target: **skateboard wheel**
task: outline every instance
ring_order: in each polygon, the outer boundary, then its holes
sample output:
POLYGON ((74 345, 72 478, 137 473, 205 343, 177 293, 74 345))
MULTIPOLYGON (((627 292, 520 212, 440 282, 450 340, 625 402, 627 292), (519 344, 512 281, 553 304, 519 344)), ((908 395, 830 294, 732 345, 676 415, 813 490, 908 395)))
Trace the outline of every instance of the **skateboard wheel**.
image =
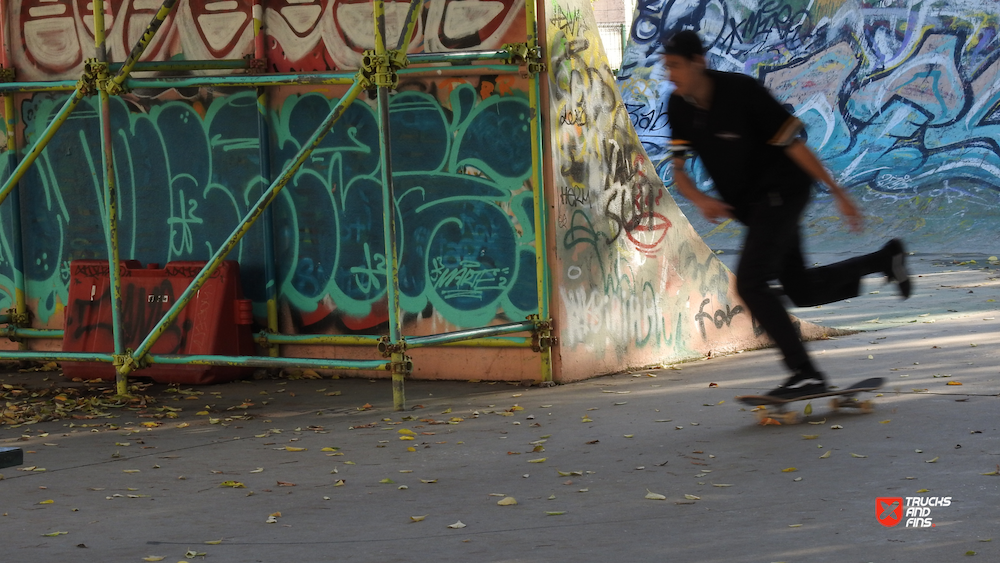
POLYGON ((860 412, 868 414, 874 411, 874 402, 870 400, 866 400, 860 403, 860 412))
POLYGON ((784 414, 783 420, 785 424, 793 425, 799 423, 799 416, 797 412, 793 411, 784 414))
POLYGON ((841 405, 840 400, 836 398, 832 398, 830 402, 830 409, 834 412, 838 411, 841 405))

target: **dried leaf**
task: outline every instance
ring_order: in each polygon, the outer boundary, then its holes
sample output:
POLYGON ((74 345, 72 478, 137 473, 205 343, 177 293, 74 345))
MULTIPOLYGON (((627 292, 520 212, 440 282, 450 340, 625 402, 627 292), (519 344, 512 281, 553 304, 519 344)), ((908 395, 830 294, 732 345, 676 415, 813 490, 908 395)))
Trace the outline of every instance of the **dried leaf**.
POLYGON ((563 515, 567 512, 565 511, 545 511, 546 515, 551 516, 556 516, 563 515))
POLYGON ((497 505, 502 506, 510 506, 518 504, 514 497, 506 497, 497 502, 497 505))
POLYGON ((701 497, 694 495, 689 494, 685 494, 684 497, 688 500, 701 500, 701 497))
POLYGON ((819 457, 821 458, 819 459, 824 459, 829 458, 832 453, 832 450, 829 450, 819 457))
POLYGON ((730 487, 734 485, 730 484, 717 484, 713 483, 713 486, 722 488, 723 487, 730 487))
POLYGON ((946 385, 958 386, 963 385, 961 382, 957 381, 948 381, 946 385))
POLYGON ((262 473, 264 470, 264 468, 258 468, 254 470, 251 470, 249 473, 253 474, 258 473, 262 473))
POLYGON ((416 432, 406 428, 402 428, 397 431, 400 434, 407 436, 417 436, 416 432))
POLYGON ((789 468, 782 469, 782 472, 793 472, 797 471, 797 468, 793 467, 789 467, 789 468))
POLYGON ((57 532, 52 532, 44 534, 41 535, 44 537, 54 537, 68 534, 68 532, 62 531, 55 531, 57 532))
POLYGON ((54 500, 42 500, 44 501, 40 501, 38 504, 42 505, 49 504, 54 504, 54 500))
POLYGON ((545 462, 547 458, 538 458, 536 459, 528 460, 528 463, 543 463, 545 462))
POLYGON ((161 561, 166 558, 162 556, 150 556, 143 558, 143 561, 152 562, 156 562, 161 561))
POLYGON ((918 493, 924 493, 929 492, 929 489, 921 489, 916 491, 918 493))
POLYGON ((419 516, 411 516, 409 517, 412 522, 419 522, 424 520, 427 516, 428 515, 423 515, 419 516))
POLYGON ((651 500, 666 500, 666 496, 662 495, 663 494, 654 493, 650 491, 647 489, 647 493, 644 498, 651 500))
POLYGON ((378 482, 381 484, 394 484, 394 482, 392 479, 388 478, 385 478, 381 480, 378 482))
POLYGON ((834 429, 843 429, 843 426, 839 425, 833 425, 829 428, 834 429))
POLYGON ((581 421, 583 423, 587 423, 592 422, 594 421, 590 418, 586 416, 584 416, 581 421))
POLYGON ((333 486, 337 487, 346 485, 345 484, 345 480, 341 479, 339 479, 334 482, 333 486))
POLYGON ((939 460, 939 456, 935 457, 935 458, 928 460, 924 461, 927 463, 934 463, 938 461, 939 460))
POLYGON ((802 435, 803 439, 809 440, 813 440, 818 438, 820 436, 818 435, 802 435))
POLYGON ((298 486, 294 483, 282 481, 277 481, 277 486, 282 487, 291 487, 298 486))
POLYGON ((811 402, 808 402, 804 408, 804 414, 807 415, 811 415, 813 411, 811 404, 811 402))
POLYGON ((455 529, 460 529, 466 527, 466 525, 460 521, 458 521, 455 523, 447 526, 448 528, 455 529))
POLYGON ((217 540, 212 540, 203 542, 204 544, 211 545, 218 545, 222 543, 224 539, 221 539, 217 540))
POLYGON ((237 481, 229 480, 230 481, 225 481, 220 484, 220 487, 241 488, 246 488, 243 483, 237 481))
POLYGON ((437 483, 438 481, 438 479, 434 479, 428 480, 421 479, 421 482, 427 484, 437 483))
POLYGON ((298 452, 307 451, 307 448, 301 447, 286 446, 284 449, 289 452, 298 452))

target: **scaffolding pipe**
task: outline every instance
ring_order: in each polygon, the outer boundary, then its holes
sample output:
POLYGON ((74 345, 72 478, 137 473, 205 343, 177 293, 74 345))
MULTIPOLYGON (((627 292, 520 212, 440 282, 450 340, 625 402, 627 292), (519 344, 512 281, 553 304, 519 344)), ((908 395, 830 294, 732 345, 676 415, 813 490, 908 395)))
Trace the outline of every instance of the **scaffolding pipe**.
MULTIPOLYGON (((533 73, 529 80, 530 145, 532 165, 534 209, 536 268, 536 278, 538 301, 538 316, 544 323, 550 319, 549 305, 551 281, 546 258, 547 247, 546 206, 541 158, 542 146, 542 134, 541 113, 539 105, 541 99, 538 75, 533 73)), ((529 50, 538 47, 538 27, 535 0, 525 1, 526 18, 527 46, 529 50)), ((551 348, 550 343, 554 340, 548 339, 549 345, 541 346, 541 382, 551 382, 553 377, 551 348)))
MULTIPOLYGON (((391 63, 387 61, 385 4, 383 0, 373 0, 373 9, 375 33, 375 56, 379 63, 374 76, 377 87, 377 120, 380 133, 379 142, 383 206, 383 233, 386 259, 388 268, 386 275, 386 289, 388 304, 389 347, 392 361, 392 387, 394 410, 400 411, 405 409, 404 381, 406 373, 406 358, 401 346, 401 314, 399 304, 399 274, 396 238, 395 215, 395 200, 392 175, 389 99, 388 83, 391 79, 391 63)), ((405 52, 408 48, 408 40, 406 45, 400 48, 405 52)))
POLYGON ((17 166, 0 189, 0 204, 4 201, 15 186, 38 157, 61 126, 83 98, 86 86, 81 84, 77 86, 73 94, 56 114, 53 120, 45 129, 22 161, 17 166))
MULTIPOLYGON (((174 321, 182 308, 186 306, 200 288, 221 264, 223 259, 236 245, 262 213, 319 145, 325 136, 362 90, 360 81, 356 81, 350 88, 298 153, 295 159, 287 165, 281 174, 255 204, 248 215, 244 217, 231 234, 226 242, 222 244, 199 274, 192 280, 191 284, 178 298, 164 316, 152 329, 150 333, 138 346, 133 354, 133 362, 139 362, 150 350, 152 346, 174 321)), ((126 363, 119 368, 126 375, 136 367, 135 363, 126 363)))
POLYGON ((164 0, 160 8, 151 20, 142 36, 137 42, 119 70, 112 80, 116 85, 121 86, 129 75, 156 34, 163 22, 171 11, 177 0, 164 0))
POLYGON ((16 352, 3 352, 3 360, 21 360, 34 361, 57 362, 90 362, 113 363, 114 359, 112 355, 107 353, 67 352, 23 351, 16 352))
POLYGON ((60 339, 64 337, 64 330, 60 329, 43 329, 27 328, 15 326, 8 326, 0 330, 0 335, 6 336, 12 340, 31 339, 60 339))
POLYGON ((346 360, 302 358, 274 358, 259 356, 220 356, 198 355, 151 355, 147 357, 152 364, 171 365, 205 365, 238 366, 261 368, 309 367, 315 369, 340 370, 380 370, 384 371, 389 369, 389 363, 383 360, 346 360))
MULTIPOLYGON (((264 254, 265 299, 266 307, 266 325, 269 331, 275 333, 279 332, 277 304, 277 271, 274 244, 273 211, 269 205, 264 211, 262 219, 264 254)), ((258 151, 260 162, 261 192, 264 193, 273 180, 270 157, 270 125, 268 117, 269 99, 267 88, 258 87, 256 101, 259 146, 258 151)), ((263 7, 260 0, 255 0, 252 8, 254 29, 255 58, 266 65, 267 56, 264 37, 263 7)), ((276 345, 269 345, 268 354, 272 357, 280 357, 280 348, 276 345)))
POLYGON ((407 338, 407 348, 416 348, 477 338, 501 335, 534 330, 535 324, 532 320, 524 322, 470 329, 439 334, 407 338))
POLYGON ((509 57, 509 53, 504 50, 493 50, 489 51, 463 52, 414 54, 406 56, 410 65, 475 61, 490 60, 504 60, 509 57))
MULTIPOLYGON (((23 238, 21 216, 20 191, 19 183, 15 183, 10 194, 12 240, 11 244, 14 292, 14 309, 16 313, 27 316, 28 312, 27 301, 27 293, 24 264, 23 238)), ((16 128, 17 120, 15 99, 13 94, 4 95, 4 116, 7 145, 7 170, 12 171, 18 166, 18 144, 16 128)), ((3 45, 0 54, 2 67, 11 68, 11 46, 10 42, 8 2, 0 2, 0 23, 3 27, 3 45)), ((29 346, 24 342, 18 342, 18 350, 27 350, 29 346)), ((3 315, 6 319, 3 323, 10 323, 11 315, 3 315)))
MULTIPOLYGON (((104 191, 105 235, 108 252, 109 270, 109 283, 111 291, 111 305, 113 350, 116 357, 121 357, 124 353, 121 325, 121 310, 122 306, 117 216, 118 200, 114 163, 110 100, 108 92, 103 88, 99 88, 102 159, 104 174, 104 191)), ((96 60, 103 65, 107 63, 107 58, 103 0, 93 0, 93 6, 96 60)), ((118 395, 126 395, 128 391, 126 376, 116 370, 116 386, 118 395)), ((107 72, 105 68, 98 66, 99 80, 107 80, 107 72)))

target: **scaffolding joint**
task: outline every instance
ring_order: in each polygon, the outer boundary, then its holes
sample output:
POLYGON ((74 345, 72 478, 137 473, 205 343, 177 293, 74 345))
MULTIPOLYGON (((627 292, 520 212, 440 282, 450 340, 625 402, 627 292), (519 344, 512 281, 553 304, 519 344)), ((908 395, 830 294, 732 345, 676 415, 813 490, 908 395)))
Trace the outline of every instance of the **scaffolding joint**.
POLYGON ((542 59, 541 47, 537 46, 530 46, 526 43, 509 43, 501 46, 508 54, 506 59, 508 63, 519 67, 519 73, 522 78, 529 78, 533 75, 545 72, 546 67, 542 59))
POLYGON ((377 348, 380 353, 384 358, 388 358, 395 354, 401 354, 405 353, 407 346, 406 340, 401 338, 398 342, 394 343, 391 342, 389 336, 381 336, 378 341, 377 348))
POLYGON ((149 366, 149 362, 144 358, 137 361, 134 357, 132 348, 127 348, 124 354, 112 354, 113 365, 117 373, 127 374, 149 366))
POLYGON ((358 79, 366 90, 372 91, 384 87, 394 91, 398 86, 398 78, 397 71, 408 66, 409 62, 405 52, 398 50, 388 50, 380 55, 372 50, 365 50, 363 54, 361 67, 358 72, 358 79))
POLYGON ((554 323, 553 319, 540 320, 539 315, 529 315, 527 320, 533 320, 535 324, 532 336, 532 350, 535 352, 540 352, 548 350, 557 345, 558 341, 557 337, 553 336, 554 327, 554 323))
POLYGON ((77 90, 84 96, 88 96, 106 88, 104 83, 107 79, 108 73, 108 63, 99 61, 94 58, 85 59, 83 72, 77 83, 77 90))
POLYGON ((24 312, 19 312, 16 308, 12 308, 8 310, 9 317, 8 326, 19 327, 26 327, 30 326, 30 313, 26 311, 24 312))
POLYGON ((403 354, 399 354, 400 359, 395 359, 391 362, 390 367, 392 374, 399 374, 406 378, 412 373, 413 367, 412 358, 403 354))

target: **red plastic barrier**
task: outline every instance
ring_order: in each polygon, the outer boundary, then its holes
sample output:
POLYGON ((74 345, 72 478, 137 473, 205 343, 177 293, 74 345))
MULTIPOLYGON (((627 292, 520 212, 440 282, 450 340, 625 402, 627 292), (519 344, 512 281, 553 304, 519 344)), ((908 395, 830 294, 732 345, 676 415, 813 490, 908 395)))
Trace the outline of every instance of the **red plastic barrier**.
MULTIPOLYGON (((255 349, 251 330, 252 318, 251 302, 243 298, 237 261, 224 261, 151 348, 151 354, 216 355, 255 355, 255 349)), ((135 350, 207 263, 195 261, 174 261, 159 270, 154 263, 145 269, 137 260, 121 261, 121 303, 120 319, 123 346, 135 350)), ((113 353, 111 297, 108 261, 77 260, 72 262, 68 304, 66 310, 63 351, 113 353)), ((148 377, 160 383, 206 384, 230 381, 253 373, 253 368, 229 366, 183 365, 155 365, 132 372, 135 377, 148 377)), ((74 378, 115 380, 115 371, 112 365, 93 362, 65 362, 62 366, 65 377, 74 378)))

